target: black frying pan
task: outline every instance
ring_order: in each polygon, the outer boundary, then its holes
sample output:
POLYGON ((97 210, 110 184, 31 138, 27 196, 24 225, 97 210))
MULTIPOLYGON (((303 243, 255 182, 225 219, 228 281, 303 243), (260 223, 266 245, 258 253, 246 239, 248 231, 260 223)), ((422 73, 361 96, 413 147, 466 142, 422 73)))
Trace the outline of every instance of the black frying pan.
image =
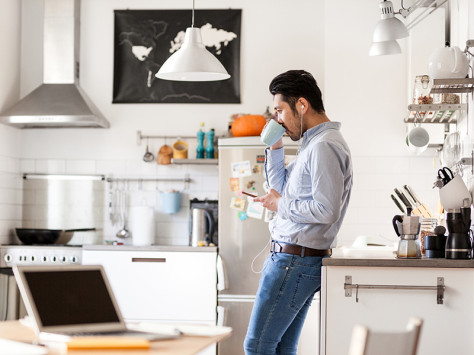
POLYGON ((40 244, 67 244, 73 236, 74 232, 85 231, 94 231, 96 228, 72 229, 67 230, 53 229, 47 229, 25 228, 16 228, 16 234, 19 239, 22 243, 27 245, 40 244))

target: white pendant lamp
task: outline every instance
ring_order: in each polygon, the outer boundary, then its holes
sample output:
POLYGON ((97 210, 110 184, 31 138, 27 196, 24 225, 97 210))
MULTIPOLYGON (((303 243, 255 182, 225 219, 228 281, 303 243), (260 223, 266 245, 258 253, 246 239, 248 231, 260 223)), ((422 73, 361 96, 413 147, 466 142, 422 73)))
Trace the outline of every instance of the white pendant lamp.
POLYGON ((194 28, 194 0, 193 0, 192 19, 192 26, 187 28, 184 40, 181 48, 169 57, 155 76, 160 79, 176 81, 216 81, 228 79, 230 76, 224 67, 217 58, 206 49, 202 42, 201 32, 199 28, 194 28))
POLYGON ((393 40, 391 41, 375 42, 374 41, 370 47, 369 51, 369 55, 372 56, 387 55, 396 54, 400 54, 401 52, 401 48, 397 41, 393 40))
POLYGON ((379 3, 381 18, 374 29, 373 36, 373 42, 378 42, 389 41, 407 37, 410 36, 407 29, 403 22, 394 16, 394 11, 392 2, 384 0, 379 3))
POLYGON ((409 34, 407 29, 403 22, 394 16, 394 11, 392 1, 382 0, 379 5, 381 17, 376 26, 373 33, 373 41, 369 51, 370 56, 388 55, 401 53, 401 49, 396 39, 407 37, 409 34))

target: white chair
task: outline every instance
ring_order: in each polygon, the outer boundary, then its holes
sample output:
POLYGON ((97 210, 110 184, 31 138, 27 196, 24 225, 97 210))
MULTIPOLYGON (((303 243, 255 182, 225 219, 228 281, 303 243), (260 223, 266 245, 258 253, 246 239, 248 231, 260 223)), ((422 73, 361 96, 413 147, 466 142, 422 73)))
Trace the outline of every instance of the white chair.
POLYGON ((362 325, 356 325, 353 329, 349 351, 348 355, 416 355, 420 334, 421 328, 423 321, 418 318, 412 317, 409 321, 405 332, 375 332, 362 325))

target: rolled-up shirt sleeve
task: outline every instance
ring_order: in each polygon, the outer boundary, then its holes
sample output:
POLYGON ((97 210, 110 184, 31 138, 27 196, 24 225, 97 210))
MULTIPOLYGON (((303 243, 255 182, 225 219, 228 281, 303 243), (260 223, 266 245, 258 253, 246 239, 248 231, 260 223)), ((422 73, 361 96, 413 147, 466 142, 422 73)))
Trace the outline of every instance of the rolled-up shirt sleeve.
POLYGON ((331 224, 336 222, 340 218, 344 188, 344 162, 343 158, 340 154, 340 149, 333 144, 328 142, 319 142, 312 150, 308 159, 305 164, 305 169, 309 170, 309 175, 311 179, 311 190, 306 197, 292 198, 290 193, 280 199, 278 205, 278 213, 284 219, 288 219, 295 223, 312 223, 331 224))

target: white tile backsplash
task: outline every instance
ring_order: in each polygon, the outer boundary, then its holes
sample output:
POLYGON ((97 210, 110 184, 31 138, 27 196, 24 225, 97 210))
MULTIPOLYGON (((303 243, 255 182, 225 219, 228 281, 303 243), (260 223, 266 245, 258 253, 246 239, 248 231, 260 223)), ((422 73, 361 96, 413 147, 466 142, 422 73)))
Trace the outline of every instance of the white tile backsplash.
MULTIPOLYGON (((21 173, 29 172, 57 174, 61 173, 78 174, 102 174, 108 177, 137 179, 127 183, 121 182, 107 183, 107 190, 104 204, 105 208, 103 236, 103 240, 116 240, 130 244, 132 240, 118 240, 114 234, 123 226, 120 222, 111 223, 107 206, 109 199, 109 188, 126 188, 128 192, 128 206, 152 206, 155 211, 155 242, 164 245, 189 245, 189 200, 194 198, 218 200, 218 168, 214 165, 159 165, 155 163, 146 163, 139 160, 102 159, 98 160, 86 159, 67 160, 49 159, 31 159, 17 160, 5 158, 0 160, 3 164, 0 170, 0 242, 12 241, 12 228, 21 226, 22 183, 21 173), (162 212, 161 199, 161 191, 171 190, 181 191, 181 208, 177 213, 169 215, 162 212), (182 179, 187 176, 191 178, 191 182, 163 182, 152 180, 156 178, 174 179, 182 179)), ((427 156, 417 157, 404 156, 386 157, 354 156, 354 185, 348 211, 338 237, 339 245, 351 244, 358 235, 368 235, 391 241, 396 239, 391 222, 393 215, 400 213, 392 201, 390 195, 395 187, 401 189, 405 183, 410 185, 432 212, 436 211, 438 199, 438 190, 431 188, 439 165, 436 158, 427 156)))

